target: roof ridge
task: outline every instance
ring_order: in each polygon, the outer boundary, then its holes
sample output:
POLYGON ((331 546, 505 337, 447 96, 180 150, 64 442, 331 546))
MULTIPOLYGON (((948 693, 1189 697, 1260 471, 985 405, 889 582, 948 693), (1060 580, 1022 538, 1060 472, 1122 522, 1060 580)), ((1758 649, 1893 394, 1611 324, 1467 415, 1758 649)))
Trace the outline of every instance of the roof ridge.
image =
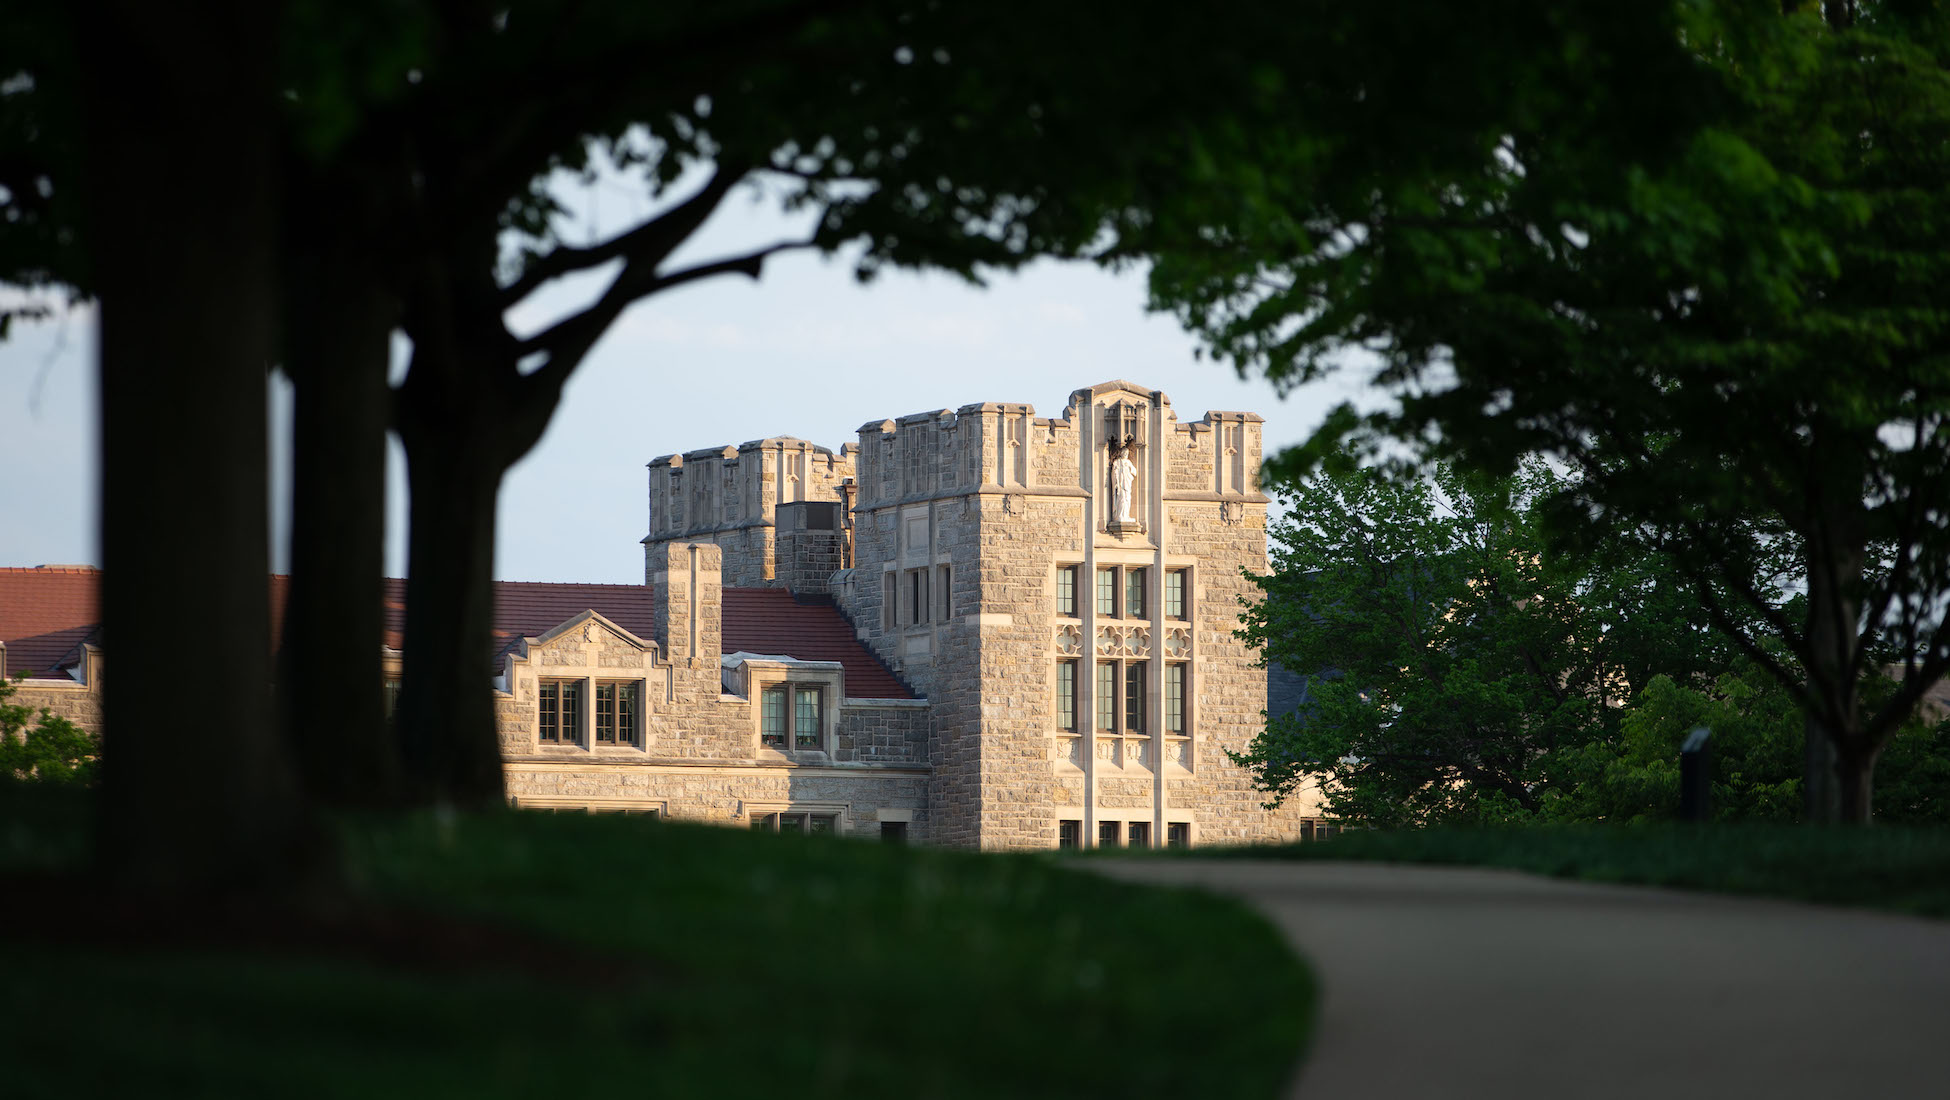
POLYGON ((0 573, 41 575, 60 574, 98 574, 103 571, 98 567, 86 565, 39 565, 30 567, 10 566, 0 566, 0 573))
POLYGON ((516 581, 498 580, 493 582, 496 586, 548 587, 567 588, 606 588, 636 590, 648 590, 654 587, 646 583, 551 581, 516 581))

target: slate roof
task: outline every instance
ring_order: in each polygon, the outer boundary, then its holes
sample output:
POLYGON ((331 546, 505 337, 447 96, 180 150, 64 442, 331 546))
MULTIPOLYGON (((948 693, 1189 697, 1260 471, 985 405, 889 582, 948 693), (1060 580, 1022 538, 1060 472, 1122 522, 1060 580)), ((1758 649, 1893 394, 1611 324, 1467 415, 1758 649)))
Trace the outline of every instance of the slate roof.
POLYGON ((728 589, 723 589, 723 651, 789 655, 802 660, 837 661, 844 667, 848 695, 858 698, 909 699, 915 695, 856 637, 852 626, 832 604, 799 603, 789 591, 778 589, 728 589))
MULTIPOLYGON (((856 638, 850 624, 834 605, 798 603, 788 591, 769 589, 723 589, 723 650, 788 655, 802 660, 837 661, 845 668, 849 695, 862 698, 913 698, 913 694, 856 638)), ((0 568, 0 641, 5 643, 8 676, 59 677, 80 661, 83 642, 99 642, 98 569, 74 567, 0 568)), ((646 585, 496 582, 492 670, 499 672, 506 655, 522 637, 536 637, 591 609, 645 641, 654 635, 653 591, 646 585)), ((402 645, 405 616, 405 581, 395 578, 386 580, 384 644, 397 650, 402 645)), ((286 577, 271 577, 273 637, 281 624, 286 577)))

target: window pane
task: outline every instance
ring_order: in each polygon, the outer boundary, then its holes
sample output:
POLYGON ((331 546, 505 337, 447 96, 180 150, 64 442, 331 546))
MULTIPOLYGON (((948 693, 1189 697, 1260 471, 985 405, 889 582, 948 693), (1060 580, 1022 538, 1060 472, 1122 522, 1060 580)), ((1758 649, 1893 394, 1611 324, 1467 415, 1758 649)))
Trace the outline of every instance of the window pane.
POLYGON ((937 607, 934 617, 935 622, 947 622, 952 616, 952 574, 950 565, 939 565, 937 569, 935 596, 937 607))
POLYGON ((1146 615, 1144 589, 1147 570, 1140 568, 1134 568, 1126 571, 1126 593, 1125 616, 1135 618, 1146 615))
POLYGON ((837 815, 831 814, 815 814, 810 816, 810 832, 814 834, 831 834, 836 831, 837 815))
POLYGON ((1145 727, 1144 717, 1145 695, 1145 664, 1138 662, 1127 664, 1126 672, 1125 729, 1133 731, 1143 731, 1145 727))
POLYGON ((560 726, 558 685, 553 682, 542 682, 539 686, 540 714, 539 723, 539 740, 547 742, 556 742, 560 740, 560 726))
POLYGON ((1115 616, 1116 574, 1115 569, 1100 569, 1097 574, 1096 591, 1097 615, 1115 616))
POLYGON ((1184 729, 1184 686, 1186 666, 1182 664, 1167 664, 1165 671, 1165 728, 1168 733, 1182 733, 1184 729))
POLYGON ((627 744, 636 744, 635 735, 637 727, 638 687, 635 683, 619 685, 618 741, 627 744))
POLYGON ((1189 848, 1189 824, 1182 822, 1168 823, 1167 830, 1167 847, 1174 848, 1189 848))
POLYGON ((818 749, 820 742, 820 716, 819 711, 820 693, 818 689, 798 687, 795 691, 795 714, 794 718, 795 744, 797 748, 818 749))
POLYGON ((783 833, 804 833, 806 814, 779 814, 778 819, 778 832, 783 833))
POLYGON ((892 630, 898 623, 898 587, 896 574, 889 572, 884 575, 883 586, 883 629, 892 630))
POLYGON ((774 831, 776 824, 776 815, 753 815, 751 819, 751 827, 753 831, 769 832, 774 831))
POLYGON ((762 745, 783 749, 786 743, 786 692, 783 686, 765 688, 762 693, 762 745))
POLYGON ((1121 826, 1119 822, 1100 822, 1098 842, 1100 847, 1118 847, 1121 833, 1121 826))
POLYGON ((600 742, 612 742, 616 741, 617 719, 617 706, 616 687, 612 684, 599 684, 596 688, 596 708, 595 739, 600 742))
POLYGON ((560 685, 561 703, 561 740, 565 743, 573 744, 580 742, 581 724, 580 715, 582 696, 582 684, 578 682, 565 682, 560 685))
POLYGON ((1081 831, 1081 821, 1072 819, 1059 821, 1059 829, 1058 840, 1059 848, 1075 848, 1079 846, 1081 831))
POLYGON ((1057 721, 1059 729, 1069 731, 1076 730, 1076 673, 1077 661, 1064 661, 1059 663, 1057 671, 1057 721))
POLYGON ((1114 730, 1115 697, 1116 687, 1116 666, 1111 663, 1099 663, 1097 667, 1097 684, 1094 703, 1095 709, 1095 728, 1104 731, 1114 730))
POLYGON ((1185 619, 1184 594, 1186 574, 1184 570, 1175 570, 1167 573, 1165 579, 1165 615, 1170 618, 1185 619))
POLYGON ((1149 822, 1130 822, 1129 827, 1129 846, 1135 848, 1146 848, 1150 846, 1149 822))
POLYGON ((895 845, 905 845, 907 838, 907 822, 882 822, 880 828, 881 841, 895 845))
POLYGON ((1076 616, 1076 580, 1078 566, 1065 566, 1058 568, 1056 576, 1056 609, 1058 614, 1068 616, 1076 616))

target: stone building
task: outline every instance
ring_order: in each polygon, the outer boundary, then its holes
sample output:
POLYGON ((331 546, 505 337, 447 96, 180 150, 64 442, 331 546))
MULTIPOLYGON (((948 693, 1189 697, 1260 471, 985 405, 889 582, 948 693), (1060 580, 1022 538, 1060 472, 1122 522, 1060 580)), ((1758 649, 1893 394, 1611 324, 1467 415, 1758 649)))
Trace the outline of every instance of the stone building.
MULTIPOLYGON (((988 849, 1235 843, 1310 835, 1314 800, 1294 797, 1273 812, 1225 750, 1242 748, 1262 725, 1268 675, 1234 633, 1242 601, 1257 592, 1240 571, 1266 569, 1266 498, 1258 492, 1260 417, 1224 411, 1181 423, 1165 394, 1118 380, 1074 392, 1060 417, 1039 418, 1028 404, 980 404, 868 423, 839 451, 780 437, 651 461, 644 585, 498 584, 494 690, 510 798, 520 806, 645 812, 763 829, 825 831, 988 849)), ((22 701, 48 699, 86 720, 100 661, 86 613, 25 615, 28 588, 75 588, 74 574, 0 569, 0 659, 31 673, 22 701)))

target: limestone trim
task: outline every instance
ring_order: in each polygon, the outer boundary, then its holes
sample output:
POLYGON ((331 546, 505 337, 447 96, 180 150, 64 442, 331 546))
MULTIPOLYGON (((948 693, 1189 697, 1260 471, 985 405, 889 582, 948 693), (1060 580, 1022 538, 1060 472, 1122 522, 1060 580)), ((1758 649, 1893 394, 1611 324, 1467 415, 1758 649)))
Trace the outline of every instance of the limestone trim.
POLYGON ((735 817, 749 823, 755 819, 775 814, 806 814, 833 815, 836 819, 834 833, 843 837, 852 831, 852 811, 849 803, 829 801, 750 801, 740 800, 735 817))
POLYGON ((1162 498, 1165 503, 1217 502, 1255 504, 1265 505, 1271 503, 1271 498, 1260 492, 1253 490, 1242 492, 1223 492, 1211 491, 1171 490, 1165 492, 1162 498))
POLYGON ((669 818, 668 800, 606 797, 556 796, 510 796, 510 806, 516 809, 533 810, 586 810, 592 813, 653 813, 660 818, 669 818))
POLYGON ((776 761, 727 764, 721 760, 687 760, 664 758, 645 760, 599 760, 511 756, 505 758, 509 764, 525 771, 587 772, 593 763, 605 768, 629 768, 642 773, 736 778, 761 773, 789 772, 804 778, 838 778, 886 780, 926 778, 933 770, 926 764, 882 764, 871 762, 852 762, 840 764, 808 765, 776 761))

